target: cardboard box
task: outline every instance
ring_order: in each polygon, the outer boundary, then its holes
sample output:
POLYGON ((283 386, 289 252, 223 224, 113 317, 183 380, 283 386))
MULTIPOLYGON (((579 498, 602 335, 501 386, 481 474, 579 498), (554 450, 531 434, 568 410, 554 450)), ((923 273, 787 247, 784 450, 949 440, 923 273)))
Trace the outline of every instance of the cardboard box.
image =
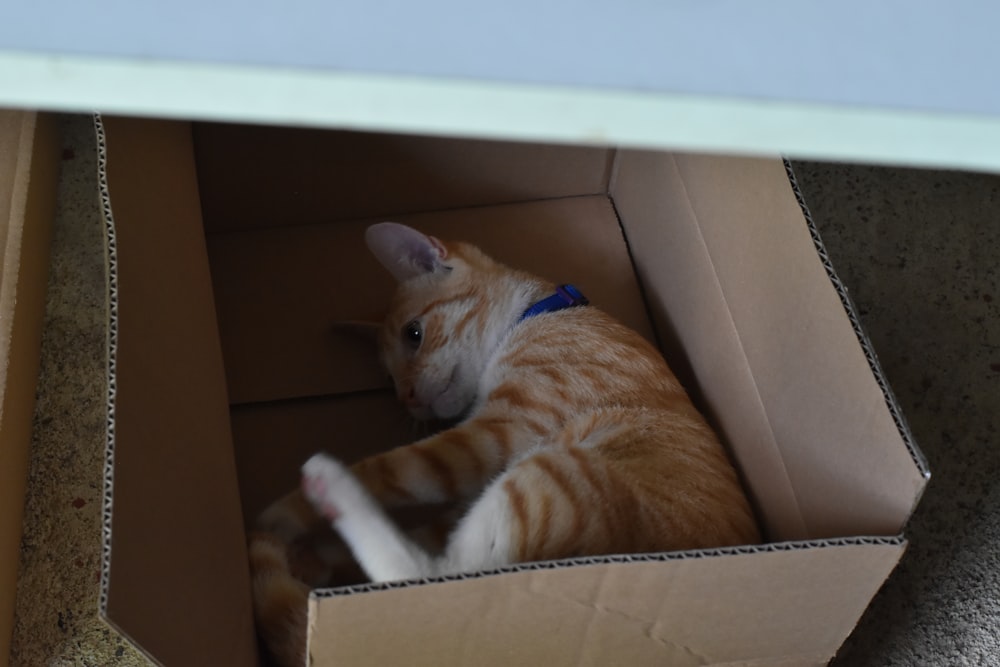
POLYGON ((112 265, 112 381, 103 613, 151 656, 165 665, 253 665, 257 659, 250 608, 243 523, 298 480, 298 465, 315 450, 326 449, 348 460, 411 438, 371 351, 330 331, 333 321, 378 316, 391 282, 363 248, 362 229, 370 221, 391 219, 479 243, 497 257, 560 281, 573 281, 595 302, 655 340, 718 429, 737 462, 769 538, 768 544, 697 552, 631 555, 519 566, 497 573, 315 592, 310 601, 310 653, 316 665, 580 665, 823 664, 831 658, 906 548, 902 532, 929 475, 781 161, 592 148, 524 145, 450 139, 117 119, 99 125, 112 265))
POLYGON ((52 220, 54 216, 59 165, 59 140, 54 118, 30 112, 0 109, 0 666, 9 663, 26 485, 48 272, 52 220))

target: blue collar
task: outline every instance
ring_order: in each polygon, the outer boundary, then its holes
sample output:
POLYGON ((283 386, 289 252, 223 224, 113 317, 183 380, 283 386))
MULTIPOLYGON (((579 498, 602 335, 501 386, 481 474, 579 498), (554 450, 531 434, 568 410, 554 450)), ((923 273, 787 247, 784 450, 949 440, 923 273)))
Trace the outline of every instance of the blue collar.
POLYGON ((555 293, 535 303, 525 310, 519 319, 521 321, 543 313, 552 312, 568 308, 588 305, 589 301, 577 288, 569 284, 557 286, 555 293))

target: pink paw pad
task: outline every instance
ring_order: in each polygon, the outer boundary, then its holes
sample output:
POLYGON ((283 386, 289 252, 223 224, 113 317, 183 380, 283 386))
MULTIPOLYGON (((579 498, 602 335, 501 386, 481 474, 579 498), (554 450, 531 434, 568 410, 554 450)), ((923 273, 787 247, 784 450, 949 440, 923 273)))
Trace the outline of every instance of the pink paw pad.
POLYGON ((328 480, 321 474, 308 470, 303 472, 303 488, 307 496, 312 502, 314 506, 321 515, 332 521, 338 519, 340 515, 340 511, 329 498, 328 480))

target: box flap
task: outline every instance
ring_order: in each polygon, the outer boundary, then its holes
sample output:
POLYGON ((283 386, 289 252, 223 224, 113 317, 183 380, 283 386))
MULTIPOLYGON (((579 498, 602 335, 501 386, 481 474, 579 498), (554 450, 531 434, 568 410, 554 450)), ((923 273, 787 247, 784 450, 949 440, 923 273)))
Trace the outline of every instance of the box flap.
POLYGON ((343 220, 569 196, 606 193, 612 151, 602 148, 336 131, 319 132, 306 129, 199 123, 194 132, 205 225, 209 231, 306 225, 343 220), (267 197, 246 196, 266 191, 267 197))
POLYGON ((910 454, 851 323, 819 257, 781 161, 647 153, 628 151, 622 153, 613 192, 633 247, 639 274, 652 295, 651 308, 665 337, 683 348, 696 374, 701 395, 736 456, 774 539, 870 534, 892 535, 901 531, 927 480, 910 454))
POLYGON ((0 665, 7 665, 10 648, 21 540, 23 512, 48 274, 51 227, 56 203, 59 166, 59 142, 55 118, 28 112, 0 110, 0 665))
POLYGON ((106 617, 164 665, 256 665, 256 646, 250 604, 249 574, 230 433, 228 405, 199 206, 189 125, 115 118, 107 120, 107 178, 117 238, 117 333, 114 420, 114 458, 110 580, 107 595, 106 617))
POLYGON ((377 587, 363 594, 335 594, 310 600, 310 665, 406 665, 413 667, 458 664, 483 666, 538 665, 575 667, 612 665, 824 664, 831 659, 905 549, 899 539, 771 546, 763 551, 725 550, 726 556, 647 558, 637 557, 591 565, 551 568, 544 564, 518 572, 405 587, 377 587))
MULTIPOLYGON (((392 291, 392 279, 375 261, 364 244, 364 229, 371 221, 355 221, 293 228, 209 235, 209 248, 230 397, 234 404, 359 391, 390 387, 371 342, 332 330, 336 321, 381 318, 392 291)), ((573 282, 596 304, 652 340, 653 333, 615 210, 606 196, 589 196, 403 216, 397 219, 438 237, 477 243, 498 259, 558 282, 573 282)))

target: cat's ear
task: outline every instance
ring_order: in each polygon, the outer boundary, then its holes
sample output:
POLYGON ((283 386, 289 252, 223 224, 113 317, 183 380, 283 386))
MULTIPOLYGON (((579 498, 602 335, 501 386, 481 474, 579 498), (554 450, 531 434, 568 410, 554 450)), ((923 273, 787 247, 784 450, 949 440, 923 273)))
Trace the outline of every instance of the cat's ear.
POLYGON ((370 250, 382 265, 400 282, 414 277, 446 268, 442 262, 447 256, 447 250, 438 239, 401 224, 388 222, 371 225, 366 231, 366 241, 370 250))

